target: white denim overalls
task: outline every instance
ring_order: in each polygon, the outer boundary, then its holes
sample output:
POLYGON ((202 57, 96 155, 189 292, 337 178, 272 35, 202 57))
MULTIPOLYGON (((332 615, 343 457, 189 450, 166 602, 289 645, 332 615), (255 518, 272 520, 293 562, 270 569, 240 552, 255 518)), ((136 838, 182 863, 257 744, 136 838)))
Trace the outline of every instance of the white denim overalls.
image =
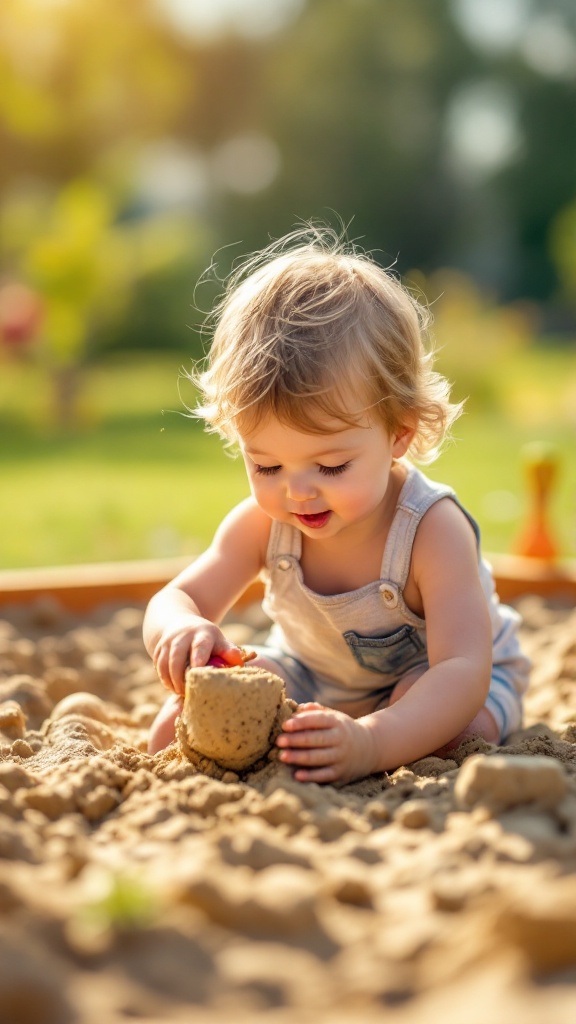
MULTIPOLYGON (((426 622, 407 607, 402 594, 408 577, 415 533, 424 514, 437 501, 448 496, 461 507, 452 488, 433 482, 411 465, 401 492, 381 563, 380 578, 353 592, 326 596, 315 593, 304 584, 300 561, 302 534, 296 527, 273 521, 266 559, 264 609, 274 623, 267 645, 258 651, 282 667, 287 683, 287 694, 298 702, 315 701, 345 710, 345 702, 367 698, 376 699, 376 706, 385 707, 394 686, 414 668, 427 665, 426 622)), ((480 576, 491 616, 493 640, 493 666, 491 686, 486 705, 499 725, 502 740, 521 725, 522 696, 528 685, 530 663, 521 651, 517 635, 519 615, 498 601, 490 568, 479 552, 480 576)), ((471 516, 462 509, 473 527, 479 547, 479 528, 471 516)))

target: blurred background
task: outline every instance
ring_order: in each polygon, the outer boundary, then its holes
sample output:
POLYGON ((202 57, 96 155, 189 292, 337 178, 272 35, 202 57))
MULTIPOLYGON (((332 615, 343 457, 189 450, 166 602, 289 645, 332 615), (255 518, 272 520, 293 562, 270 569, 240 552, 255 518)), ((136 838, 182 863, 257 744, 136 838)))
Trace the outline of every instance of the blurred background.
POLYGON ((559 462, 549 515, 560 555, 574 555, 576 539, 576 6, 569 0, 231 0, 1 0, 0 28, 0 568, 192 554, 207 544, 221 515, 247 492, 243 468, 183 413, 195 399, 182 374, 204 352, 201 324, 234 261, 310 218, 348 227, 348 234, 431 304, 441 369, 454 381, 454 395, 468 400, 453 442, 429 472, 453 485, 481 523, 487 550, 512 551, 530 510, 528 471, 536 440, 559 462))

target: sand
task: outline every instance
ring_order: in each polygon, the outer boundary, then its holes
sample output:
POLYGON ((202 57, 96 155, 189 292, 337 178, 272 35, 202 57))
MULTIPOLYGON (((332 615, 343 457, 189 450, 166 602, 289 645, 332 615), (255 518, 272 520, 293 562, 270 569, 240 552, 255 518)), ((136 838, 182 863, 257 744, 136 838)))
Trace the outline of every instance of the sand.
MULTIPOLYGON (((216 779, 174 746, 153 758, 146 753, 146 731, 164 695, 141 643, 142 608, 105 607, 77 620, 48 601, 5 609, 0 621, 0 1021, 4 1024, 92 1024, 259 1021, 295 1024, 386 1021, 395 1024, 543 1024, 574 1024, 576 995, 576 611, 528 597, 521 602, 525 641, 535 665, 524 726, 502 749, 474 739, 455 751, 452 760, 429 758, 342 788, 295 783, 288 768, 272 758, 216 779)), ((238 643, 258 642, 266 623, 254 607, 225 630, 238 643)))

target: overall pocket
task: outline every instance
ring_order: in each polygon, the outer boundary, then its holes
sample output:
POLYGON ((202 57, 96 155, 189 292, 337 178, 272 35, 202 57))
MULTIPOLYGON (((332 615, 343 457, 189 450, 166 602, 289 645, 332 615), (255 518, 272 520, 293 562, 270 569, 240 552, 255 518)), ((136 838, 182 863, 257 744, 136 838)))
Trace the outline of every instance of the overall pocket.
POLYGON ((425 646, 420 636, 414 627, 406 624, 394 633, 383 637, 362 637, 354 631, 347 631, 343 635, 355 659, 362 667, 383 675, 397 675, 399 671, 404 671, 417 664, 425 662, 426 658, 422 656, 425 651, 425 646))

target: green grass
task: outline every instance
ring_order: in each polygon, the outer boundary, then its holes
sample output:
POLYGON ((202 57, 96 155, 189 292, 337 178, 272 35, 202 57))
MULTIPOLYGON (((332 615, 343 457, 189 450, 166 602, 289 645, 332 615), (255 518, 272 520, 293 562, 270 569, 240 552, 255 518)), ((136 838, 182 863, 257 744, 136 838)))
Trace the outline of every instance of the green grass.
POLYGON ((200 425, 180 413, 183 408, 177 389, 180 362, 177 356, 114 361, 106 368, 99 366, 88 371, 81 408, 81 426, 72 433, 57 431, 51 423, 46 383, 42 376, 25 366, 4 366, 0 384, 0 463, 3 471, 0 492, 0 565, 4 568, 141 558, 197 552, 208 542, 219 519, 248 492, 241 463, 225 455, 217 438, 205 434, 200 425))
MULTIPOLYGON (((4 362, 0 368, 0 568, 36 566, 197 553, 208 543, 219 520, 248 490, 241 462, 226 456, 218 439, 204 433, 200 425, 183 415, 177 382, 182 358, 178 354, 118 358, 87 370, 80 409, 80 427, 65 434, 52 426, 49 389, 43 372, 34 366, 4 362)), ((564 554, 573 556, 576 545, 576 374, 573 352, 532 349, 498 363, 498 403, 491 412, 473 400, 455 428, 457 439, 427 472, 451 484, 482 525, 485 550, 509 551, 526 514, 528 500, 521 456, 522 445, 533 440, 549 440, 558 446, 560 461, 558 488, 553 497, 551 516, 564 554)))

